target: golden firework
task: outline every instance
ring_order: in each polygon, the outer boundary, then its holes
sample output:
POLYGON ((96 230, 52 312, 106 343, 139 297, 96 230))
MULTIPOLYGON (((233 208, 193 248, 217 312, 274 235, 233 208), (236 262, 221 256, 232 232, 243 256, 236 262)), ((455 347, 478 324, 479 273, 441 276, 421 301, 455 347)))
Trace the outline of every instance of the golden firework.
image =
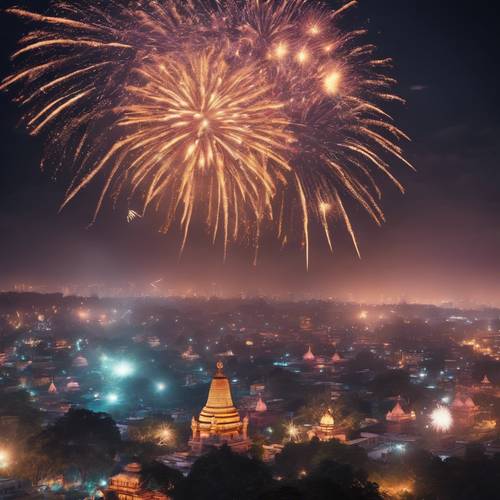
POLYGON ((384 103, 402 101, 392 91, 395 81, 386 75, 391 61, 377 56, 375 46, 364 42, 365 31, 341 31, 337 19, 358 2, 350 1, 336 12, 313 0, 221 0, 217 2, 169 0, 141 1, 129 8, 117 1, 69 0, 55 3, 46 15, 14 8, 7 11, 38 25, 34 31, 21 39, 19 48, 12 56, 19 69, 3 81, 0 88, 18 92, 16 98, 26 109, 26 125, 32 134, 48 133, 48 158, 65 165, 71 157, 77 168, 63 207, 95 179, 104 182, 95 215, 109 197, 116 203, 122 194, 129 203, 142 204, 141 217, 149 207, 164 215, 161 230, 168 231, 176 221, 181 224, 183 249, 194 218, 206 221, 213 241, 221 234, 225 253, 229 242, 244 238, 258 248, 263 222, 273 225, 283 245, 298 234, 308 263, 311 228, 317 225, 324 232, 328 246, 333 251, 332 229, 342 220, 359 256, 359 250, 349 213, 351 200, 360 205, 378 225, 384 221, 377 171, 404 191, 391 170, 392 160, 411 166, 405 159, 399 142, 408 139, 384 109, 384 103))

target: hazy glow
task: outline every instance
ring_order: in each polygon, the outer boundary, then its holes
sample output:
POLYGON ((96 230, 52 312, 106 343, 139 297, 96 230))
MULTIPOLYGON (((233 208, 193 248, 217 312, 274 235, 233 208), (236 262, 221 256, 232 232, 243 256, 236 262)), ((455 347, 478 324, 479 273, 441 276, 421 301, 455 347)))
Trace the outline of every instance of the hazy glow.
POLYGON ((7 468, 9 465, 10 457, 9 453, 5 450, 0 450, 0 469, 7 468))
POLYGON ((107 402, 113 404, 117 402, 118 402, 118 395, 115 393, 109 393, 106 397, 107 402))
POLYGON ((127 361, 119 361, 113 368, 113 374, 118 377, 123 378, 131 376, 134 372, 135 370, 134 365, 127 361))

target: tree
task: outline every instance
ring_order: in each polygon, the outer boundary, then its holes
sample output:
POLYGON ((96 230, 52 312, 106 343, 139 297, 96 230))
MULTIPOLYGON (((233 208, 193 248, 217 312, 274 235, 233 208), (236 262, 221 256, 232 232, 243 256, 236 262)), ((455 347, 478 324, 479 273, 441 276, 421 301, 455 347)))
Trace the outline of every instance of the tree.
POLYGON ((82 483, 88 480, 97 480, 107 476, 113 465, 113 459, 121 444, 120 433, 115 423, 110 416, 104 413, 96 413, 82 409, 72 409, 55 423, 33 439, 33 446, 34 454, 31 458, 41 464, 50 464, 48 469, 51 473, 66 474, 72 470, 76 470, 82 483))
POLYGON ((368 463, 368 457, 366 452, 363 448, 356 446, 347 446, 336 440, 324 442, 320 442, 317 438, 313 438, 310 442, 304 443, 288 443, 284 448, 282 452, 276 456, 275 463, 275 467, 277 474, 289 479, 294 479, 300 476, 301 473, 308 473, 316 466, 325 460, 332 460, 341 464, 347 464, 357 469, 365 468, 368 463))
POLYGON ((355 469, 351 466, 347 464, 340 464, 332 460, 324 460, 304 479, 299 482, 301 488, 303 492, 305 500, 383 500, 378 490, 378 485, 367 480, 367 476, 365 472, 359 469, 355 469))
POLYGON ((255 500, 259 495, 273 484, 272 476, 270 471, 265 464, 257 460, 232 452, 229 447, 224 446, 218 450, 215 450, 201 457, 194 463, 188 476, 174 491, 174 500, 255 500))
POLYGON ((168 494, 172 492, 180 483, 183 479, 182 473, 163 464, 157 461, 153 461, 142 466, 142 478, 147 489, 161 491, 168 494))

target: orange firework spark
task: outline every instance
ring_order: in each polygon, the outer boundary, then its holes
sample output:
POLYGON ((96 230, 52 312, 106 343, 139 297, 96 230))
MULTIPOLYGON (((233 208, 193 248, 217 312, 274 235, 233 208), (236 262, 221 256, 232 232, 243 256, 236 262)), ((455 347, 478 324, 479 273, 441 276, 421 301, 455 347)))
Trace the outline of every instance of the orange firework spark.
POLYGON ((71 156, 78 166, 63 207, 97 177, 105 180, 97 205, 96 216, 106 198, 140 199, 143 215, 149 207, 165 215, 161 230, 168 231, 177 220, 182 227, 184 248, 193 217, 204 218, 214 241, 221 233, 226 253, 228 243, 244 237, 258 248, 262 224, 275 225, 282 245, 298 233, 309 262, 310 228, 316 223, 323 229, 329 248, 333 250, 332 230, 337 219, 343 221, 359 256, 359 250, 347 207, 349 198, 361 205, 378 225, 384 221, 377 171, 404 190, 390 169, 390 158, 409 165, 398 142, 408 139, 383 108, 384 102, 402 100, 391 92, 395 82, 386 75, 390 60, 376 58, 374 46, 363 42, 364 31, 343 32, 338 26, 339 17, 358 2, 352 1, 335 11, 313 0, 220 0, 216 2, 171 0, 141 1, 129 8, 121 0, 54 2, 47 16, 13 7, 7 11, 38 26, 22 40, 12 59, 21 67, 1 83, 0 90, 17 91, 17 100, 26 108, 26 124, 32 135, 49 131, 48 156, 62 164, 71 156), (301 220, 301 231, 295 231, 293 220, 301 220))

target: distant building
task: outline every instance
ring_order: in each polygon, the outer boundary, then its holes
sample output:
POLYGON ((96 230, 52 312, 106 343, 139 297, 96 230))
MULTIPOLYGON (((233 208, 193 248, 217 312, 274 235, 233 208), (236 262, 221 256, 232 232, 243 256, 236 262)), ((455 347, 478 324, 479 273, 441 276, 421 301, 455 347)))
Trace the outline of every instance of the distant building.
POLYGON ((398 397, 396 404, 386 415, 386 419, 388 422, 397 423, 410 422, 415 420, 416 416, 414 411, 405 412, 401 405, 401 399, 402 398, 398 397))
POLYGON ((470 427, 474 425, 476 418, 476 416, 480 409, 474 402, 470 396, 464 397, 457 393, 451 405, 451 410, 454 418, 454 422, 456 426, 461 427, 470 427))
POLYGON ((259 399, 256 405, 255 410, 256 412, 261 413, 266 412, 267 410, 267 406, 260 396, 259 399))
POLYGON ((144 487, 143 481, 141 475, 141 466, 137 463, 131 463, 126 466, 123 471, 114 476, 109 479, 109 484, 105 494, 105 499, 130 500, 170 500, 171 497, 161 492, 149 490, 144 487))
POLYGON ((196 360, 200 358, 199 354, 193 352, 192 346, 190 345, 186 351, 181 354, 182 359, 189 360, 187 361, 192 361, 196 360))
POLYGON ((262 383, 256 383, 250 385, 250 395, 254 396, 259 395, 260 395, 265 392, 266 386, 262 383))
POLYGON ((311 347, 309 344, 307 352, 303 355, 303 360, 307 362, 310 362, 315 361, 316 358, 311 349, 311 347))
POLYGON ((333 439, 337 439, 344 442, 346 441, 346 429, 335 425, 335 421, 332 414, 330 410, 327 410, 321 417, 319 425, 315 425, 308 433, 309 440, 315 437, 322 441, 328 441, 333 439))
POLYGON ((227 444, 233 451, 245 453, 249 450, 251 443, 247 436, 248 422, 248 417, 241 419, 239 414, 233 403, 231 393, 229 379, 223 374, 223 363, 219 361, 217 365, 217 369, 210 386, 207 402, 200 414, 198 420, 193 417, 191 425, 192 436, 188 443, 192 454, 199 455, 212 448, 227 444))

